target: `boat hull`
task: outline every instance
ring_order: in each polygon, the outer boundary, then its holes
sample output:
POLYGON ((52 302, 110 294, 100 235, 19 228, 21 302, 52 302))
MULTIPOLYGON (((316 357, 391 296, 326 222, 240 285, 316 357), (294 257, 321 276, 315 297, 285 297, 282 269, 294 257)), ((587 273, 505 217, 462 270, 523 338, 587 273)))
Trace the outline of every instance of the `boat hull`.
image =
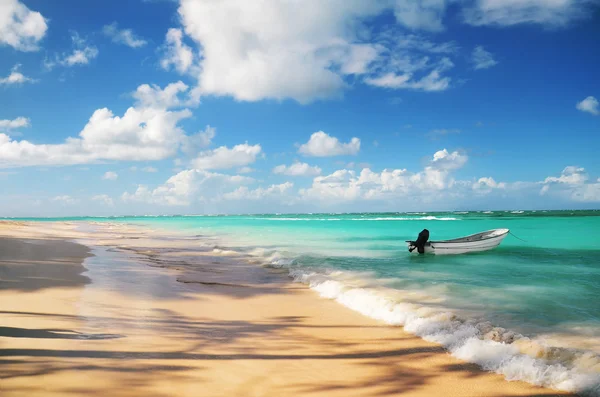
MULTIPOLYGON (((486 251, 496 248, 509 233, 508 229, 501 229, 498 233, 487 238, 475 241, 461 241, 469 238, 441 241, 433 241, 426 243, 424 247, 425 253, 429 253, 439 255, 448 255, 461 254, 486 251)), ((419 254, 416 249, 411 252, 414 254, 419 254)), ((407 247, 411 247, 411 242, 407 242, 407 247)))

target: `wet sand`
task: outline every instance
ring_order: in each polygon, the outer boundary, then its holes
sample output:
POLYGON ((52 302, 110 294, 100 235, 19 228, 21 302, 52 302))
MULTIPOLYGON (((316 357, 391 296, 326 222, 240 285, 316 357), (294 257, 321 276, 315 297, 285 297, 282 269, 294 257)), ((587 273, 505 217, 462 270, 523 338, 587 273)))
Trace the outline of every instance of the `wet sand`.
POLYGON ((519 382, 508 382, 502 376, 485 372, 451 357, 439 346, 406 333, 399 327, 389 326, 362 316, 332 301, 323 299, 303 285, 291 283, 282 272, 252 264, 232 254, 214 251, 199 239, 157 238, 152 232, 116 225, 83 227, 73 224, 10 224, 0 223, 0 395, 5 396, 224 396, 548 396, 560 393, 519 382))

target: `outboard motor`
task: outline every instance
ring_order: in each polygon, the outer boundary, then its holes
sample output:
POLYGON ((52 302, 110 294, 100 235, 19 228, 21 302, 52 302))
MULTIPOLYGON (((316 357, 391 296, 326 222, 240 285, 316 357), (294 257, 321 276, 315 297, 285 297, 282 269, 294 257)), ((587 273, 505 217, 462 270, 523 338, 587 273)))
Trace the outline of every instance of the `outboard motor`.
POLYGON ((411 245, 408 252, 412 252, 416 247, 417 249, 419 254, 423 254, 425 245, 427 242, 429 238, 429 232, 427 229, 423 229, 419 234, 417 240, 415 241, 411 241, 411 245))

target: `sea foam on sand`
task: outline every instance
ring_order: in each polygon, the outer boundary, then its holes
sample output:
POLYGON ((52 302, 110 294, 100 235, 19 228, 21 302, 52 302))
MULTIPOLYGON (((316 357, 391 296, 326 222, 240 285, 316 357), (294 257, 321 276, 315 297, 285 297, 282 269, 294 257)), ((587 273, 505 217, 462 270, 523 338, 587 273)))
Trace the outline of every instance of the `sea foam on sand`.
MULTIPOLYGON (((290 274, 294 281, 306 284, 325 298, 333 299, 345 306, 362 314, 389 324, 403 326, 406 331, 421 337, 425 340, 441 344, 457 358, 480 365, 483 369, 502 374, 508 380, 519 380, 546 387, 593 396, 600 396, 600 357, 592 352, 547 346, 542 342, 493 325, 486 321, 471 319, 464 319, 441 307, 402 302, 399 298, 401 291, 376 286, 366 281, 360 273, 336 271, 325 272, 289 267, 290 274)), ((293 261, 275 255, 269 258, 273 267, 288 267, 293 261)))

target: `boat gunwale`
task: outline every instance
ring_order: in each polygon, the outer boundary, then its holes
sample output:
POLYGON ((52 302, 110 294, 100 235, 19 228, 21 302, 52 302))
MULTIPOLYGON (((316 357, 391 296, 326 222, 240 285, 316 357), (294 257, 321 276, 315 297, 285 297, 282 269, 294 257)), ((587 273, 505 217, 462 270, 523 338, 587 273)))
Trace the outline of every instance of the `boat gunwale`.
MULTIPOLYGON (((511 231, 507 228, 499 228, 497 229, 492 229, 485 231, 454 239, 448 240, 428 241, 425 245, 437 244, 441 243, 448 244, 459 244, 479 242, 501 237, 503 237, 511 231), (498 230, 502 230, 505 231, 500 234, 483 238, 475 241, 458 241, 471 237, 487 233, 493 232, 498 230)), ((413 243, 415 240, 405 240, 406 243, 413 243)))

